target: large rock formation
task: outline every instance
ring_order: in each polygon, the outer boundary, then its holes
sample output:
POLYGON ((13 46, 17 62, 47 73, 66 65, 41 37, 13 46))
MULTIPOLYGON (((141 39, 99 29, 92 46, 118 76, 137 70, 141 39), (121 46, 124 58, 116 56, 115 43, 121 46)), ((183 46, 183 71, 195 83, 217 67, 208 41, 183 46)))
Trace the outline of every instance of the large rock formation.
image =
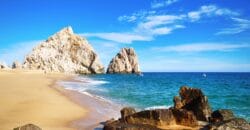
POLYGON ((175 96, 173 102, 174 100, 174 106, 168 109, 164 109, 146 110, 138 112, 135 112, 135 109, 127 107, 121 110, 121 118, 117 120, 110 120, 105 123, 104 130, 117 130, 115 129, 124 130, 149 130, 153 129, 155 130, 164 128, 165 129, 192 129, 215 130, 250 130, 250 125, 246 120, 239 118, 235 118, 232 111, 223 109, 224 110, 217 110, 212 113, 210 108, 206 97, 200 89, 194 88, 190 88, 186 86, 181 87, 179 92, 180 96, 175 96), (179 126, 173 128, 170 126, 175 126, 177 125, 179 126))
POLYGON ((120 52, 112 59, 107 69, 107 73, 140 73, 140 69, 137 56, 134 49, 132 48, 122 48, 120 52))
POLYGON ((73 31, 71 27, 67 27, 58 32, 54 35, 50 37, 39 45, 33 49, 33 51, 28 55, 26 57, 23 67, 27 69, 36 69, 43 70, 46 72, 57 72, 74 73, 89 74, 104 73, 104 68, 102 64, 100 62, 98 56, 94 51, 94 50, 88 42, 87 40, 73 33, 73 31))

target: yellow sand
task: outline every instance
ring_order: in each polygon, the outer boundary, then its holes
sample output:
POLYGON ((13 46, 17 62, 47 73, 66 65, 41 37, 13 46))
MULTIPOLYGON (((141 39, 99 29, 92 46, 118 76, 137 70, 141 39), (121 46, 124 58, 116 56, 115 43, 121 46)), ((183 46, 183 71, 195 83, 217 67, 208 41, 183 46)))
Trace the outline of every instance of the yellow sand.
POLYGON ((87 111, 83 108, 71 101, 66 97, 54 89, 49 86, 56 80, 65 78, 65 76, 61 74, 44 74, 40 72, 36 71, 8 71, 0 70, 0 130, 11 130, 15 127, 29 123, 33 123, 45 130, 72 130, 72 128, 69 128, 69 123, 74 120, 78 119, 84 116, 87 111))

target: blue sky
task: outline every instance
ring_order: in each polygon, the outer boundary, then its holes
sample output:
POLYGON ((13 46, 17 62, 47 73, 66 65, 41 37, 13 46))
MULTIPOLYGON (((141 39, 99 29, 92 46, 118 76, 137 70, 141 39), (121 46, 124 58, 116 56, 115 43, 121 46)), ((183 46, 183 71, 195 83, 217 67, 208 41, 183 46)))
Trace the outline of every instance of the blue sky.
POLYGON ((250 15, 249 0, 228 1, 222 0, 194 0, 190 1, 184 0, 109 0, 102 1, 98 0, 86 0, 82 1, 78 0, 63 1, 51 0, 0 0, 0 61, 10 64, 15 60, 22 61, 25 55, 36 45, 64 27, 68 26, 72 26, 74 32, 87 38, 100 56, 102 62, 107 66, 112 57, 123 47, 134 47, 139 57, 140 64, 142 71, 191 72, 231 71, 250 72, 250 15))

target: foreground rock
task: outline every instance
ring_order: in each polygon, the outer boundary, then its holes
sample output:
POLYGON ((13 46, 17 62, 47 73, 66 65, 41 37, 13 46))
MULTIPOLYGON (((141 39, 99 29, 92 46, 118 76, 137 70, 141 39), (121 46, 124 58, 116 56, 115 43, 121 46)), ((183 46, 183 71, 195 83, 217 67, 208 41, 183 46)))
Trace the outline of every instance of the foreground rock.
POLYGON ((107 69, 107 73, 140 73, 140 69, 138 59, 134 49, 132 48, 122 48, 120 52, 112 59, 107 69))
POLYGON ((235 118, 235 117, 232 111, 227 109, 219 109, 221 110, 217 110, 212 113, 211 117, 211 121, 214 122, 219 122, 229 120, 235 118))
POLYGON ((43 130, 37 126, 33 124, 26 124, 26 125, 15 128, 12 130, 43 130))
POLYGON ((239 118, 235 118, 227 120, 214 123, 211 124, 206 127, 206 129, 213 130, 250 130, 250 125, 245 119, 239 118))
POLYGON ((57 72, 72 73, 91 74, 104 73, 104 68, 100 61, 99 60, 98 56, 94 51, 94 50, 88 42, 87 40, 73 33, 73 31, 71 27, 67 27, 58 32, 36 47, 33 50, 26 58, 24 64, 24 68, 29 69, 34 69, 43 70, 46 72, 57 72))
POLYGON ((200 129, 207 130, 205 129, 218 130, 250 130, 250 125, 246 120, 239 118, 235 118, 232 111, 223 109, 221 110, 217 110, 212 113, 207 98, 200 89, 192 88, 186 87, 188 86, 184 86, 180 88, 179 95, 174 97, 174 106, 168 109, 163 109, 147 110, 136 112, 134 108, 126 107, 121 110, 121 118, 117 120, 110 120, 105 123, 104 130, 139 130, 137 129, 144 130, 148 130, 155 129, 153 130, 162 129, 200 129), (170 127, 177 125, 179 127, 170 127))
POLYGON ((179 94, 181 98, 180 102, 176 103, 175 101, 175 107, 183 109, 190 111, 192 111, 198 120, 203 121, 209 121, 209 119, 211 115, 211 109, 209 105, 207 97, 206 97, 200 89, 192 88, 186 87, 188 86, 184 86, 180 88, 179 94))

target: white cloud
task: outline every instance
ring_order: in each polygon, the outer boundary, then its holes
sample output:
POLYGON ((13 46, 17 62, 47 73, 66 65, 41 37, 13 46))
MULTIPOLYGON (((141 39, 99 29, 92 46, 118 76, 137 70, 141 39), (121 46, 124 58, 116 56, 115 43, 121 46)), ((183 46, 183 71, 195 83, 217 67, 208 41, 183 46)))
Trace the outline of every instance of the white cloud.
MULTIPOLYGON (((143 10, 136 12, 131 15, 125 15, 118 17, 118 21, 123 21, 135 24, 135 25, 130 31, 122 32, 124 31, 118 32, 114 32, 92 33, 84 33, 81 35, 88 37, 94 37, 106 40, 122 43, 132 43, 135 41, 150 41, 155 39, 155 37, 162 35, 166 35, 171 33, 175 30, 183 28, 185 28, 184 24, 191 21, 191 22, 196 21, 200 19, 205 16, 220 16, 225 15, 234 16, 239 14, 226 8, 220 8, 214 5, 203 5, 205 6, 201 6, 199 10, 181 14, 177 15, 172 15, 163 13, 159 13, 155 11, 147 11, 143 10)), ((174 0, 170 0, 172 1, 164 1, 164 4, 170 4, 177 1, 174 0)))
POLYGON ((139 23, 138 28, 149 29, 149 28, 153 28, 159 26, 168 24, 172 24, 176 22, 178 21, 176 20, 180 20, 184 18, 184 16, 180 15, 181 16, 171 15, 153 15, 155 16, 150 16, 146 17, 146 18, 143 22, 139 23))
POLYGON ((196 21, 200 19, 201 17, 206 16, 220 16, 224 15, 235 16, 239 15, 239 13, 233 11, 226 8, 220 8, 214 5, 204 5, 202 6, 201 6, 199 10, 195 11, 188 12, 187 16, 188 16, 191 21, 196 21))
POLYGON ((147 16, 152 15, 156 13, 156 11, 148 11, 142 10, 137 12, 136 12, 131 15, 123 15, 118 17, 118 21, 134 22, 137 20, 139 20, 143 19, 147 16))
POLYGON ((152 37, 148 36, 146 36, 135 34, 129 33, 125 33, 121 32, 123 33, 86 33, 80 34, 81 36, 88 37, 96 37, 107 40, 121 43, 132 43, 134 41, 148 41, 152 40, 152 37))
POLYGON ((134 15, 130 16, 123 15, 125 16, 122 16, 118 17, 118 20, 121 21, 125 21, 132 22, 136 20, 138 18, 134 15))
POLYGON ((24 42, 16 43, 14 45, 4 49, 0 50, 0 61, 5 62, 10 65, 13 63, 11 62, 18 60, 16 61, 23 62, 24 59, 27 54, 37 45, 39 45, 37 44, 43 41, 41 40, 34 40, 32 41, 28 41, 24 42))
POLYGON ((229 28, 225 28, 220 31, 215 34, 217 35, 227 35, 240 33, 249 29, 250 29, 250 20, 243 19, 237 18, 232 18, 233 21, 236 22, 233 27, 229 28))
POLYGON ((151 48, 154 50, 168 52, 198 52, 215 51, 230 51, 242 48, 250 48, 250 44, 233 44, 217 43, 197 43, 193 44, 188 44, 172 46, 158 47, 151 48))
POLYGON ((168 6, 174 3, 178 2, 178 0, 166 0, 162 1, 155 1, 151 3, 151 8, 156 9, 156 8, 160 8, 166 6, 168 6))
POLYGON ((173 30, 179 29, 181 28, 185 28, 185 26, 177 24, 179 20, 183 19, 186 16, 180 15, 181 16, 169 15, 152 15, 152 13, 143 13, 143 16, 144 17, 140 17, 140 22, 138 22, 136 26, 129 32, 117 32, 97 33, 83 33, 80 35, 87 37, 95 37, 106 40, 122 43, 131 43, 135 41, 149 41, 153 40, 155 36, 162 35, 170 34, 173 30), (147 16, 144 15, 144 14, 151 14, 147 16))

